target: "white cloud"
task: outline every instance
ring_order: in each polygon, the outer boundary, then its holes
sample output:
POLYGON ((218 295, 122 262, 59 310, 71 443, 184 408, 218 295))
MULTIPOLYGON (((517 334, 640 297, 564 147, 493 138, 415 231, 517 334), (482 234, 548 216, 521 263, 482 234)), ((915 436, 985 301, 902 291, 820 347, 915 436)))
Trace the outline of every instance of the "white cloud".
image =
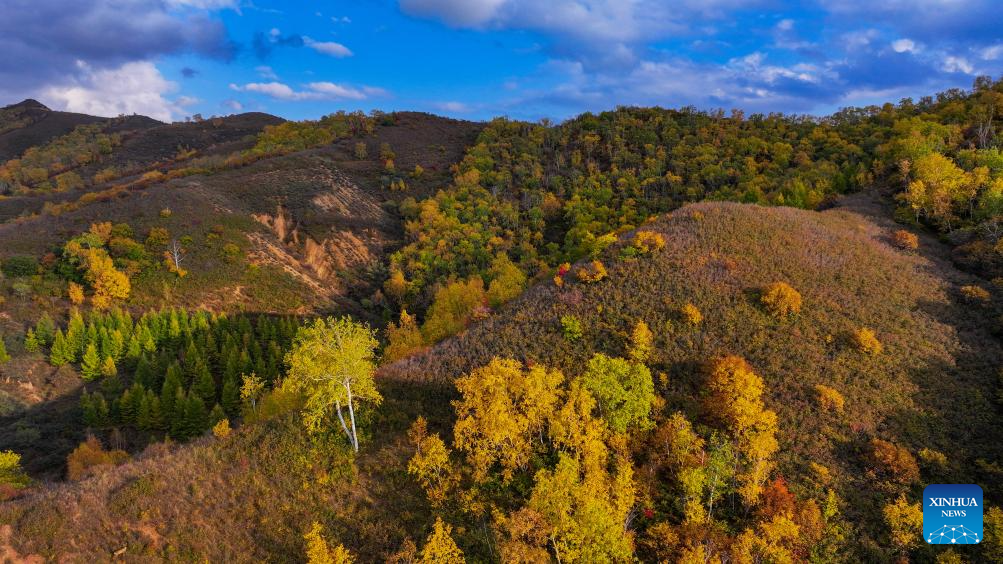
POLYGON ((353 52, 345 46, 336 42, 324 42, 313 40, 312 38, 304 36, 303 39, 305 45, 320 53, 340 58, 349 57, 353 55, 353 52))
POLYGON ((967 74, 971 74, 975 71, 973 65, 964 58, 955 56, 947 56, 944 60, 942 67, 945 72, 961 72, 967 74))
POLYGON ((280 78, 278 76, 271 67, 266 65, 265 65, 255 67, 255 70, 262 78, 270 80, 277 80, 280 78))
POLYGON ((242 85, 230 84, 230 88, 235 91, 259 93, 277 99, 291 101, 318 100, 364 100, 373 97, 384 96, 388 94, 384 89, 368 86, 354 87, 325 81, 306 84, 304 90, 295 90, 286 84, 278 82, 258 83, 249 83, 242 85))
POLYGON ((791 31, 794 27, 794 21, 791 19, 781 19, 777 24, 777 29, 783 31, 791 31))
POLYGON ((553 0, 546 2, 535 0, 398 0, 403 11, 414 15, 439 19, 453 26, 476 28, 521 28, 561 34, 573 38, 611 43, 622 42, 631 43, 646 39, 664 38, 688 29, 701 18, 721 18, 729 8, 745 7, 763 3, 758 0, 682 0, 671 2, 660 0, 553 0))
POLYGON ((85 62, 77 61, 80 77, 73 84, 49 87, 43 91, 42 97, 55 107, 69 111, 102 116, 114 116, 122 114, 141 114, 163 121, 171 121, 176 114, 182 113, 179 103, 172 103, 163 96, 178 89, 176 83, 166 80, 153 63, 146 61, 129 62, 113 69, 92 70, 85 62))
POLYGON ((892 49, 898 53, 917 53, 919 50, 917 44, 912 40, 907 38, 903 38, 893 41, 891 44, 892 49))
POLYGON ((499 9, 509 0, 400 0, 401 7, 407 12, 418 15, 440 18, 451 25, 460 26, 482 26, 495 17, 499 9))
POLYGON ((196 97, 188 96, 179 96, 175 101, 175 105, 179 107, 185 108, 202 102, 202 100, 196 97))
POLYGON ((204 10, 238 9, 238 0, 165 0, 168 7, 175 8, 190 8, 204 10))
POLYGON ((243 110, 243 104, 236 100, 232 99, 227 99, 222 102, 223 106, 233 111, 238 112, 243 110))
POLYGON ((468 104, 457 101, 447 101, 434 104, 434 107, 442 111, 450 113, 467 113, 473 110, 468 104))
POLYGON ((979 53, 980 57, 984 60, 997 60, 1003 57, 1003 44, 998 44, 982 49, 979 53))

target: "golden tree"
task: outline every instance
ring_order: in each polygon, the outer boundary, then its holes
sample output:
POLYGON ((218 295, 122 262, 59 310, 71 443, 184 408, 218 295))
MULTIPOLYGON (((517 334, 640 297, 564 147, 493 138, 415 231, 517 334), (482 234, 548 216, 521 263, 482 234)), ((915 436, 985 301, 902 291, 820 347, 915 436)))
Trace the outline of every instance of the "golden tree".
POLYGON ((564 378, 561 372, 537 366, 525 371, 518 361, 496 358, 486 365, 457 380, 456 386, 462 397, 454 403, 457 419, 454 429, 454 446, 466 453, 477 480, 485 480, 490 468, 496 463, 501 465, 503 480, 510 480, 514 471, 525 467, 532 453, 533 437, 543 435, 547 416, 552 412, 559 399, 558 390, 564 378))
POLYGON ((631 335, 628 353, 629 358, 635 362, 640 363, 646 363, 652 350, 653 339, 653 335, 649 327, 643 320, 639 320, 635 325, 631 335))
POLYGON ((909 504, 904 495, 900 495, 895 502, 885 505, 883 509, 884 518, 888 527, 891 543, 898 551, 903 552, 914 546, 918 545, 922 536, 923 514, 919 503, 909 504))
POLYGON ((343 431, 349 439, 354 449, 358 451, 359 445, 355 414, 356 402, 366 402, 378 406, 382 399, 373 379, 375 368, 374 350, 378 346, 372 329, 347 317, 338 318, 316 319, 314 323, 300 328, 285 359, 289 368, 284 384, 304 394, 306 398, 303 414, 305 425, 313 432, 320 428, 333 407, 343 431), (349 421, 344 418, 343 407, 348 409, 349 421))
POLYGON ((306 543, 306 555, 308 564, 352 564, 354 559, 349 551, 339 544, 332 549, 323 535, 323 526, 316 522, 313 522, 311 528, 304 536, 306 543))
POLYGON ((408 473, 414 477, 423 488, 433 506, 437 506, 443 503, 457 480, 449 459, 450 453, 445 444, 437 434, 429 434, 427 430, 427 423, 423 417, 418 417, 411 427, 408 434, 411 441, 415 448, 415 452, 408 464, 408 473))
POLYGON ((451 536, 452 527, 437 517, 432 532, 427 539, 421 553, 419 562, 423 564, 463 564, 465 560, 462 552, 451 536))
POLYGON ((708 366, 707 391, 704 406, 709 416, 723 424, 730 434, 743 461, 742 467, 736 476, 739 482, 738 492, 748 506, 754 505, 773 466, 770 457, 776 452, 778 445, 775 436, 777 428, 777 418, 775 412, 765 409, 762 401, 763 383, 744 359, 736 356, 727 356, 715 360, 708 366))
POLYGON ((388 343, 383 353, 383 361, 389 363, 408 357, 421 349, 424 345, 423 337, 414 315, 410 315, 405 308, 401 312, 398 324, 389 323, 386 330, 388 343))
POLYGON ((785 282, 774 282, 763 289, 760 300, 764 307, 774 316, 780 318, 790 317, 799 313, 802 305, 802 298, 799 292, 785 282))

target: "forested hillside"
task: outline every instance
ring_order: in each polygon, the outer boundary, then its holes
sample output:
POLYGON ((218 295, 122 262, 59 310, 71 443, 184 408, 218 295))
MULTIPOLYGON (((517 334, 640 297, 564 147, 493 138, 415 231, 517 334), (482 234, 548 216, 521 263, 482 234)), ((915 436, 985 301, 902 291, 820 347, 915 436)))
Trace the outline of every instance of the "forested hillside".
POLYGON ((56 133, 37 133, 52 113, 27 102, 1 110, 0 138, 37 139, 0 162, 0 294, 2 301, 0 352, 0 545, 6 558, 247 561, 538 562, 672 561, 703 562, 1003 561, 1000 344, 1003 274, 1003 162, 996 133, 1003 83, 980 78, 970 90, 816 117, 634 108, 582 115, 559 124, 494 120, 484 125, 413 113, 339 113, 299 123, 255 113, 164 125, 139 117, 82 120, 56 133), (928 483, 978 483, 987 494, 984 546, 945 552, 920 544, 920 493, 928 483))

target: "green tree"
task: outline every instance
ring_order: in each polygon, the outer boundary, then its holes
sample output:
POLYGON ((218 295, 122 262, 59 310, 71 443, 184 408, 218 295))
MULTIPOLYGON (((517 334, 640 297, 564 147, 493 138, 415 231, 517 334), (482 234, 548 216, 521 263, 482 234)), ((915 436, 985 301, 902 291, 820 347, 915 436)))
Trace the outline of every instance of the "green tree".
POLYGON ((489 305, 493 308, 497 308, 504 303, 520 295, 526 286, 527 278, 524 272, 510 260, 507 254, 501 253, 495 257, 487 274, 491 281, 486 294, 489 305))
POLYGON ((11 358, 6 349, 6 345, 2 336, 0 336, 0 364, 8 362, 11 358))
POLYGON ((313 324, 301 327, 285 359, 288 369, 285 384, 305 395, 306 401, 303 412, 304 422, 308 429, 315 431, 320 429, 333 406, 342 428, 355 450, 359 449, 355 412, 356 401, 377 405, 383 400, 372 377, 375 367, 374 353, 377 343, 372 329, 347 317, 315 320, 313 324), (347 424, 342 409, 347 407, 349 418, 347 424))
POLYGON ((116 376, 118 372, 114 359, 110 356, 106 356, 100 367, 100 374, 104 376, 109 377, 116 376))
POLYGON ((87 345, 86 349, 81 362, 81 373, 85 380, 93 380, 101 375, 102 366, 102 362, 95 345, 92 343, 87 345))
POLYGON ((26 352, 33 353, 37 352, 40 348, 40 344, 37 339, 37 338, 33 329, 29 328, 25 334, 24 343, 24 347, 26 352))
POLYGON ((601 414, 613 431, 624 432, 631 426, 646 428, 652 425, 649 416, 655 398, 653 381, 649 370, 642 364, 619 358, 612 358, 600 353, 595 355, 589 362, 585 373, 582 377, 582 384, 598 402, 601 414))
POLYGON ((62 366, 69 363, 74 359, 74 355, 69 350, 70 347, 65 338, 61 329, 55 335, 50 351, 49 362, 54 366, 62 366))

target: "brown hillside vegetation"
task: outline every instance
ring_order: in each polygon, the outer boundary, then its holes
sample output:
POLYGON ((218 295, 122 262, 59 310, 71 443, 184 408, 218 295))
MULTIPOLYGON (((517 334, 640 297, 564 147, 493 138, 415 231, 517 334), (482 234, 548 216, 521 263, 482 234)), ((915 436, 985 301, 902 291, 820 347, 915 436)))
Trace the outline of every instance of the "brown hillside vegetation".
MULTIPOLYGON (((918 251, 903 252, 892 245, 892 228, 865 215, 867 205, 820 212, 707 202, 685 207, 642 227, 665 237, 665 248, 634 259, 621 253, 630 236, 599 256, 609 276, 596 282, 542 283, 462 333, 417 356, 384 368, 380 376, 386 401, 365 425, 373 432, 355 462, 306 438, 298 424, 278 422, 246 425, 226 439, 204 438, 185 448, 152 450, 134 461, 81 482, 33 491, 0 506, 0 522, 12 525, 7 552, 73 561, 106 561, 117 551, 132 562, 156 558, 221 561, 289 560, 303 554, 303 535, 318 518, 328 533, 364 561, 382 561, 407 539, 424 539, 435 521, 407 470, 406 428, 420 414, 438 431, 451 428, 452 380, 500 356, 561 368, 570 379, 581 374, 593 352, 624 356, 635 324, 642 319, 653 333, 649 360, 660 401, 656 421, 678 410, 699 421, 706 360, 723 355, 741 355, 764 381, 764 402, 778 414, 778 470, 798 496, 818 496, 832 486, 846 502, 843 510, 857 526, 880 530, 882 497, 891 489, 917 488, 914 454, 925 451, 918 468, 924 481, 999 483, 992 461, 999 459, 1001 444, 993 403, 1002 350, 983 324, 994 305, 965 303, 958 289, 973 280, 951 269, 943 256, 929 254, 936 243, 925 241, 918 251), (762 307, 761 291, 777 281, 789 285, 803 298, 798 312, 779 318, 762 307), (853 335, 866 328, 881 342, 880 354, 863 354, 853 343, 853 335), (568 315, 580 320, 581 336, 569 340, 561 324, 568 315), (699 310, 699 317, 682 313, 687 305, 699 310), (909 463, 904 473, 894 466, 900 459, 909 463)), ((852 560, 881 560, 880 536, 864 537, 865 541, 851 542, 852 560)), ((479 531, 455 530, 454 535, 466 555, 485 554, 479 531)), ((658 486, 642 464, 636 478, 645 489, 658 486)), ((646 450, 643 435, 632 448, 643 462, 646 450)))
MULTIPOLYGON (((53 111, 39 102, 31 99, 0 108, 0 162, 16 157, 30 147, 43 144, 55 137, 68 133, 79 125, 100 122, 105 118, 76 113, 53 111)), ((154 124, 160 123, 148 118, 143 118, 154 124)))

